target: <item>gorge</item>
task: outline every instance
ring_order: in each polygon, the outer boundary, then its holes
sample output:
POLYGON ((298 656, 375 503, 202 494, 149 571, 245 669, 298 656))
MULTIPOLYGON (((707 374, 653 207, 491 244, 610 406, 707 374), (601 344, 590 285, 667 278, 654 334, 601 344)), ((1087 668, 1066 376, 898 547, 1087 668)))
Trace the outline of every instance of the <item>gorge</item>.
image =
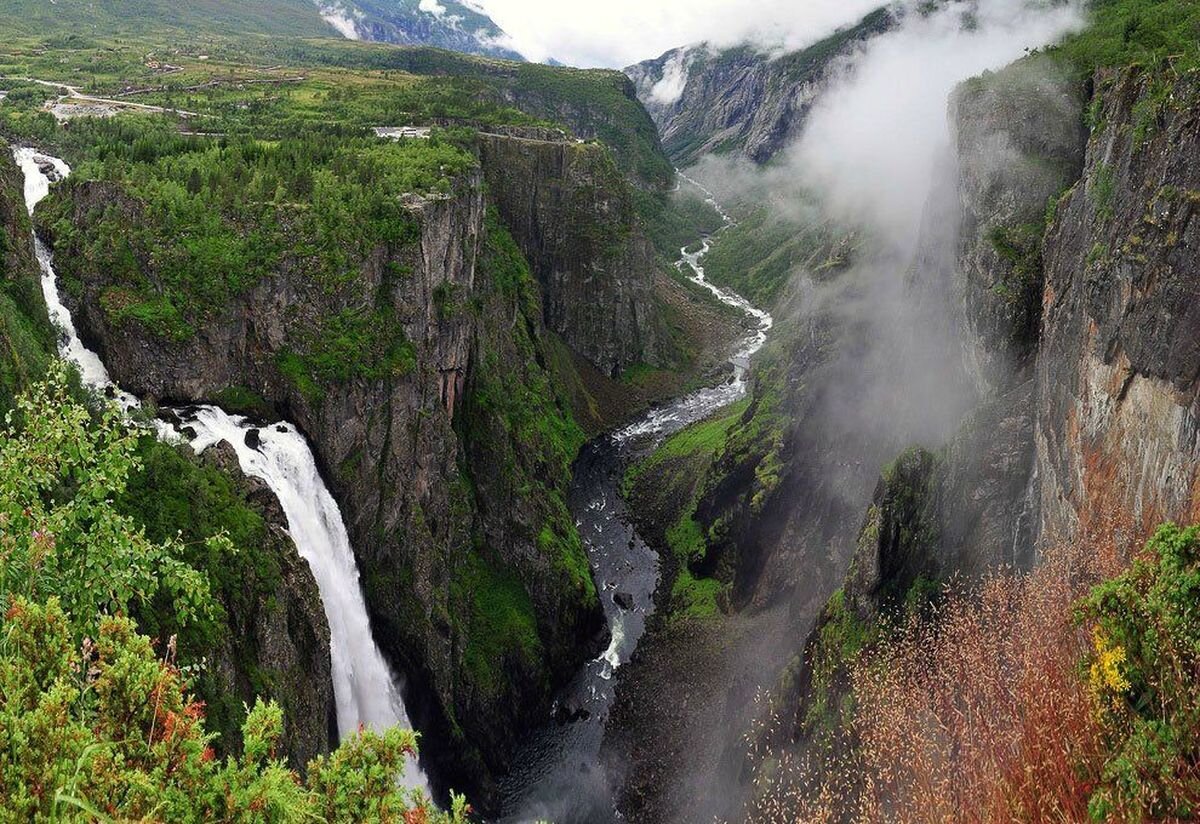
POLYGON ((38 4, 0 0, 12 36, 0 48, 0 527, 0 819, 506 822, 1189 820, 1200 806, 1197 772, 1200 571, 1196 247, 1200 10, 1183 0, 950 0, 709 9, 633 4, 544 15, 509 3, 341 2, 38 4), (621 56, 662 33, 609 31, 626 17, 710 37, 618 71, 523 62, 494 18, 543 53, 621 56))

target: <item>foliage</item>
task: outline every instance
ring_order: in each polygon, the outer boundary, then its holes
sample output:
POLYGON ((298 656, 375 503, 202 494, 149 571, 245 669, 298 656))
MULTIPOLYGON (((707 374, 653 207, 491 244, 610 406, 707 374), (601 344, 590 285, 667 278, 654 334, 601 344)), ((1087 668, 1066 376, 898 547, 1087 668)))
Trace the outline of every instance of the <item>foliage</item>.
MULTIPOLYGON (((52 230, 66 289, 79 292, 87 272, 105 272, 105 289, 99 300, 112 323, 135 323, 166 339, 187 340, 201 321, 221 312, 230 299, 282 269, 298 269, 329 291, 349 281, 369 254, 382 247, 394 253, 419 239, 417 220, 400 196, 407 193, 441 196, 451 192, 453 181, 475 165, 474 159, 457 147, 437 140, 385 141, 364 138, 332 140, 311 131, 276 141, 230 138, 218 141, 177 135, 160 117, 90 120, 72 130, 71 142, 82 147, 87 159, 76 164, 72 177, 39 208, 39 220, 52 230)), ((339 319, 327 324, 335 346, 345 324, 362 319, 339 319)), ((386 329, 395 327, 370 318, 365 323, 386 329)))
POLYGON ((397 787, 407 755, 415 752, 414 734, 394 729, 382 734, 364 731, 351 736, 333 754, 314 760, 303 781, 274 756, 283 721, 277 706, 259 701, 249 712, 243 730, 244 754, 221 761, 213 756, 212 736, 204 730, 203 706, 188 697, 183 673, 174 664, 170 646, 164 661, 156 657, 151 644, 127 618, 100 617, 95 637, 76 644, 78 618, 69 618, 56 597, 41 605, 21 596, 11 602, 0 629, 0 796, 5 799, 5 817, 14 820, 61 821, 330 821, 413 821, 410 811, 419 810, 424 822, 463 822, 466 804, 456 797, 450 814, 437 813, 419 793, 397 787))
POLYGON ((33 387, 8 415, 0 441, 0 724, 0 795, 12 820, 251 820, 406 821, 414 809, 431 821, 461 821, 465 812, 460 798, 448 818, 434 812, 421 795, 395 787, 407 754, 416 751, 412 732, 361 733, 309 767, 306 784, 274 757, 283 724, 279 707, 259 701, 245 720, 243 755, 220 761, 214 758, 215 736, 205 730, 203 704, 189 697, 174 635, 161 661, 130 618, 109 616, 129 612, 142 616, 169 614, 174 625, 188 632, 217 614, 208 579, 189 563, 203 564, 224 592, 237 587, 220 573, 250 572, 250 565, 229 564, 231 540, 211 530, 226 526, 243 543, 261 534, 262 522, 248 509, 220 510, 234 498, 224 476, 183 473, 172 485, 173 472, 151 470, 142 481, 164 483, 162 498, 150 499, 129 485, 144 458, 170 466, 174 452, 149 450, 112 404, 93 415, 71 396, 65 364, 55 361, 46 381, 33 387), (156 542, 115 504, 121 499, 157 532, 174 536, 156 542), (193 544, 168 522, 178 512, 182 523, 208 537, 193 544), (172 507, 187 495, 191 509, 172 507))
POLYGON ((695 423, 670 436, 649 455, 629 466, 623 480, 623 493, 640 501, 638 509, 655 508, 666 525, 663 537, 674 560, 675 574, 671 585, 670 610, 673 616, 686 619, 715 617, 719 613, 718 600, 729 586, 716 576, 709 559, 707 537, 696 517, 698 505, 714 460, 725 446, 727 433, 741 418, 749 404, 744 399, 723 410, 713 418, 695 423))
POLYGON ((765 208, 756 208, 737 224, 725 230, 717 237, 704 261, 706 277, 713 283, 730 288, 760 306, 771 306, 778 300, 791 277, 799 271, 804 271, 816 278, 847 265, 851 250, 850 245, 834 228, 815 220, 795 221, 780 217, 765 208))
MULTIPOLYGON (((47 380, 33 387, 7 416, 0 446, 0 604, 19 596, 38 602, 57 596, 79 631, 98 614, 149 606, 158 596, 168 599, 180 625, 212 620, 215 608, 206 578, 181 559, 182 549, 175 541, 153 542, 127 517, 114 510, 112 498, 124 492, 130 474, 137 466, 137 434, 126 429, 119 409, 107 405, 94 421, 88 410, 71 397, 65 365, 60 362, 52 366, 47 380)), ((220 554, 230 550, 227 538, 213 536, 207 543, 208 551, 220 554)))
POLYGON ((1177 72, 1200 66, 1200 5, 1186 0, 1092 0, 1089 25, 1081 32, 1068 38, 1057 50, 1066 55, 1083 71, 1089 74, 1099 67, 1117 67, 1136 64, 1154 71, 1169 62, 1177 72))
POLYGON ((467 640, 464 662, 476 686, 490 696, 502 692, 507 671, 506 660, 515 655, 529 666, 541 660, 544 655, 532 602, 522 583, 511 570, 495 565, 473 551, 455 575, 452 584, 460 601, 468 606, 465 627, 467 640))
POLYGON ((1163 526, 1126 572, 1095 587, 1079 607, 1078 618, 1091 628, 1093 645, 1087 656, 1089 689, 1102 729, 1106 751, 1101 782, 1091 797, 1089 807, 1094 818, 1130 820, 1188 819, 1200 813, 1200 632, 1196 611, 1200 598, 1200 529, 1163 526))

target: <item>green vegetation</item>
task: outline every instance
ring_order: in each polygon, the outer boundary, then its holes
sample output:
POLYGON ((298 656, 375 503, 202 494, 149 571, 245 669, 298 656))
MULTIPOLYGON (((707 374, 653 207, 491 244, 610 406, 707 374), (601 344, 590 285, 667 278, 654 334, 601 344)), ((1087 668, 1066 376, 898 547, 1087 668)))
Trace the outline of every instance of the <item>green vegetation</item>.
MULTIPOLYGON (((242 756, 218 761, 211 746, 216 737, 205 730, 203 705, 189 697, 173 635, 161 661, 132 619, 111 617, 123 613, 150 615, 162 599, 177 626, 186 631, 214 620, 219 611, 205 575, 191 565, 198 553, 212 556, 205 564, 215 570, 228 560, 233 546, 226 534, 211 535, 194 545, 177 530, 170 539, 154 540, 113 503, 131 493, 129 479, 138 467, 139 432, 127 429, 119 409, 108 405, 95 415, 72 398, 66 365, 55 361, 47 380, 20 397, 0 439, 0 670, 0 792, 7 813, 19 819, 85 821, 114 816, 119 819, 292 821, 304 819, 334 821, 397 820, 412 808, 438 815, 420 794, 395 787, 407 754, 415 751, 415 735, 401 730, 353 735, 337 752, 310 763, 304 782, 273 756, 284 723, 277 705, 258 702, 245 720, 242 756)), ((197 520, 201 528, 228 523, 243 540, 262 527, 249 514, 218 511, 227 479, 211 476, 217 490, 189 488, 175 493, 208 496, 197 520)), ((168 532, 172 509, 156 503, 154 529, 168 532)), ((461 821, 465 804, 458 798, 447 820, 461 821)))
MULTIPOLYGON (((587 438, 576 422, 536 331, 542 313, 535 281, 522 254, 493 211, 486 218, 486 238, 477 273, 495 288, 482 310, 513 318, 511 325, 485 330, 480 351, 481 362, 474 372, 458 422, 466 452, 465 472, 480 502, 501 501, 514 510, 507 514, 509 533, 527 540, 548 562, 557 575, 556 591, 569 601, 593 604, 597 597, 585 551, 566 502, 573 461, 587 438)), ((508 547, 492 546, 486 529, 476 528, 475 549, 452 585, 471 608, 462 629, 467 642, 466 662, 477 686, 492 696, 501 693, 505 663, 512 655, 534 668, 546 657, 533 604, 523 582, 500 561, 508 547)))
POLYGON ((1090 74, 1096 68, 1138 65, 1151 70, 1158 69, 1169 63, 1177 73, 1200 66, 1200 5, 1184 0, 1092 0, 1089 25, 1081 32, 1070 37, 1055 51, 1066 55, 1082 71, 1090 74))
POLYGON ((453 578, 456 600, 469 605, 464 627, 467 640, 464 662, 476 687, 489 696, 503 693, 507 673, 506 662, 510 656, 516 656, 529 667, 534 667, 545 657, 532 602, 521 581, 512 572, 491 563, 473 551, 453 578))
POLYGON ((879 638, 880 626, 866 624, 856 616, 846 603, 844 590, 839 589, 830 596, 819 619, 815 643, 807 652, 812 675, 803 722, 806 734, 812 736, 824 746, 829 746, 840 732, 851 728, 854 717, 854 697, 850 681, 851 668, 866 649, 879 638))
POLYGON ((193 35, 208 33, 238 34, 252 32, 265 34, 338 37, 335 31, 321 20, 314 4, 305 0, 256 0, 249 2, 234 0, 193 0, 185 4, 168 0, 100 0, 84 3, 43 4, 33 0, 9 0, 5 4, 5 24, 15 34, 43 36, 47 33, 78 33, 125 36, 154 34, 189 33, 193 35))
POLYGON ((286 351, 279 356, 278 362, 281 372, 310 400, 320 400, 328 385, 355 379, 378 380, 408 375, 416 368, 415 352, 394 312, 387 308, 371 310, 344 310, 321 320, 315 328, 301 337, 301 352, 286 351))
MULTIPOLYGON (((329 140, 313 133, 275 142, 246 139, 214 141, 177 135, 158 117, 93 120, 72 131, 72 144, 86 146, 87 157, 39 211, 39 219, 52 230, 66 289, 79 293, 85 271, 106 273, 100 304, 114 324, 135 322, 157 336, 177 341, 189 339, 198 323, 221 312, 231 299, 282 268, 300 268, 314 284, 331 291, 353 279, 363 260, 377 248, 402 249, 420 237, 415 217, 397 195, 404 193, 444 195, 475 162, 468 153, 439 140, 390 142, 362 139, 329 140)), ((404 360, 403 341, 364 342, 363 332, 396 327, 372 316, 338 316, 326 320, 306 355, 308 372, 317 380, 346 379, 347 363, 363 359, 361 374, 387 372, 404 360)))
POLYGON ((670 611, 673 616, 686 619, 713 617, 719 613, 718 600, 729 587, 710 568, 705 531, 696 519, 696 512, 712 463, 725 447, 728 432, 745 414, 749 401, 741 401, 722 411, 717 417, 693 424, 667 438, 653 453, 628 467, 623 482, 623 493, 645 503, 639 509, 648 507, 661 514, 665 526, 664 539, 674 561, 675 575, 671 585, 670 611))
MULTIPOLYGON (((31 253, 29 241, 30 223, 23 207, 20 179, 12 165, 4 161, 0 163, 0 415, 12 408, 18 395, 45 372, 54 346, 55 335, 48 318, 39 285, 39 271, 31 253)), ((8 153, 9 147, 0 140, 0 152, 8 153)))
MULTIPOLYGON (((80 634, 99 614, 149 607, 158 596, 170 599, 178 625, 185 627, 214 620, 216 609, 206 578, 183 560, 184 551, 180 541, 157 543, 111 505, 112 498, 122 494, 136 462, 137 434, 126 430, 119 411, 109 406, 93 421, 88 410, 71 397, 66 367, 60 361, 52 367, 48 381, 38 384, 19 399, 0 438, 0 549, 6 562, 0 568, 0 602, 20 596, 41 604, 56 597, 80 634)), ((232 549, 226 536, 215 536, 206 541, 206 552, 225 553, 232 549)))
POLYGON ((719 235, 704 262, 706 277, 713 283, 733 289, 756 305, 769 307, 775 304, 794 273, 803 270, 818 278, 845 267, 852 252, 852 243, 829 226, 814 222, 799 224, 776 215, 764 206, 752 210, 745 218, 719 235))
POLYGON ((1087 662, 1089 687, 1100 717, 1105 754, 1101 780, 1089 799, 1089 811, 1095 820, 1178 820, 1194 818, 1200 810, 1200 781, 1197 777, 1197 741, 1200 734, 1200 687, 1195 676, 1200 670, 1200 625, 1194 615, 1200 598, 1200 528, 1184 529, 1170 525, 1162 527, 1126 572, 1095 587, 1079 606, 1078 619, 1092 628, 1093 647, 1087 662))
POLYGON ((336 752, 313 760, 303 780, 273 756, 284 725, 278 706, 256 702, 243 727, 245 746, 242 756, 216 759, 203 723, 204 706, 188 697, 186 682, 169 649, 162 660, 130 619, 101 616, 80 646, 75 621, 52 596, 44 606, 19 595, 9 602, 0 631, 0 695, 0 796, 5 799, 5 814, 15 820, 80 822, 112 820, 200 821, 204 820, 286 822, 302 820, 340 822, 405 820, 412 809, 431 822, 464 822, 466 803, 456 796, 449 814, 439 813, 420 792, 397 787, 407 755, 416 751, 415 734, 395 729, 380 734, 364 731, 349 737, 336 752))
POLYGON ((680 189, 667 194, 640 190, 635 193, 635 207, 644 224, 646 234, 662 257, 673 262, 679 258, 680 249, 695 243, 700 236, 716 233, 723 225, 720 213, 705 201, 704 197, 683 183, 680 189))

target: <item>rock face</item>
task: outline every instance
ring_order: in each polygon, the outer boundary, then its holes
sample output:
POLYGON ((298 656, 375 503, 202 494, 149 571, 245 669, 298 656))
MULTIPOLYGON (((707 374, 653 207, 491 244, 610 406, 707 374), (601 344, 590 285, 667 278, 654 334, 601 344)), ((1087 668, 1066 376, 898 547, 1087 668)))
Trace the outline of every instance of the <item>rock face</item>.
MULTIPOLYGON (((496 252, 504 227, 486 220, 482 175, 476 170, 459 179, 449 196, 407 200, 419 236, 411 243, 377 248, 358 264, 356 275, 332 290, 306 275, 303 259, 287 256, 281 268, 210 316, 186 342, 154 337, 136 324, 113 320, 104 310, 105 273, 71 270, 72 249, 58 250, 65 280, 82 283, 82 297, 73 307, 80 328, 102 354, 115 380, 128 390, 149 398, 189 402, 216 398, 231 387, 247 387, 309 436, 332 492, 340 504, 360 566, 367 604, 380 646, 406 677, 413 722, 426 733, 424 755, 441 767, 433 772, 487 807, 494 776, 505 772, 521 730, 548 714, 552 689, 601 648, 603 616, 577 535, 563 503, 572 452, 583 441, 555 391, 559 361, 548 349, 538 293, 517 250, 496 252), (355 309, 386 306, 411 347, 412 363, 379 376, 335 380, 319 386, 286 368, 324 320, 355 309)), ((81 183, 67 189, 72 223, 85 227, 93 210, 119 209, 138 221, 140 205, 110 184, 81 183)))
POLYGON ((480 137, 485 176, 490 194, 541 284, 547 327, 557 332, 568 345, 611 378, 637 363, 664 367, 672 361, 670 337, 653 296, 654 273, 658 265, 654 250, 638 228, 630 193, 604 147, 592 144, 485 134, 480 137))
POLYGON ((983 396, 994 396, 1027 379, 1036 351, 1041 311, 1041 245, 1047 207, 1079 176, 1087 134, 1079 114, 1084 105, 1084 89, 1064 76, 1064 70, 1048 59, 1030 59, 964 83, 952 97, 950 119, 954 127, 959 168, 960 216, 958 314, 968 371, 983 396))
POLYGON ((1042 335, 1037 367, 1037 460, 1041 540, 1046 545, 1095 530, 1119 528, 1118 546, 1132 547, 1162 520, 1194 523, 1200 516, 1200 456, 1197 445, 1197 379, 1200 374, 1200 225, 1200 168, 1194 160, 1200 155, 1200 82, 1193 76, 1178 80, 1145 76, 1130 71, 1096 77, 1096 126, 1089 141, 1084 176, 1062 203, 1046 240, 1042 335))
POLYGON ((323 18, 347 37, 403 45, 426 45, 461 52, 511 60, 523 60, 519 53, 505 45, 511 38, 474 5, 447 0, 435 4, 431 10, 416 0, 385 1, 373 0, 316 0, 323 18))
MULTIPOLYGON (((286 529, 286 519, 274 493, 262 481, 243 475, 233 448, 225 442, 209 448, 202 457, 234 478, 248 501, 262 513, 268 525, 268 542, 255 550, 277 558, 281 574, 276 591, 265 602, 257 595, 225 604, 229 627, 209 664, 219 695, 252 705, 257 696, 279 702, 286 720, 281 752, 296 769, 302 769, 317 755, 327 753, 336 742, 336 712, 331 675, 329 629, 317 584, 306 561, 300 557, 286 529), (252 677, 252 672, 269 672, 274 675, 265 688, 252 677)), ((223 748, 236 751, 241 742, 221 741, 223 748)))
POLYGON ((666 150, 678 166, 686 166, 708 153, 736 150, 757 163, 765 163, 799 134, 807 115, 827 79, 836 71, 837 60, 871 37, 889 29, 893 21, 891 11, 880 8, 854 26, 841 31, 804 50, 777 57, 746 46, 717 52, 706 45, 675 49, 654 60, 644 61, 625 70, 636 86, 638 95, 657 124, 666 150))

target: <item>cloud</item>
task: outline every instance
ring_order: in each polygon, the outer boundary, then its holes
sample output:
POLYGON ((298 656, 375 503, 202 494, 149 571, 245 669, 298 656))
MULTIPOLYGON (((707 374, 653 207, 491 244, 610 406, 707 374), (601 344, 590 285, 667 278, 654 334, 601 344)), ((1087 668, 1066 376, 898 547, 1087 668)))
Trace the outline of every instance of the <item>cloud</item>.
POLYGON ((881 0, 605 0, 476 0, 475 4, 483 8, 512 38, 517 47, 527 58, 541 62, 552 57, 572 65, 590 67, 603 66, 619 68, 660 55, 673 48, 707 40, 721 47, 751 41, 772 48, 796 49, 813 42, 884 4, 881 0))
POLYGON ((950 142, 947 108, 950 92, 961 82, 988 69, 998 69, 1021 57, 1027 50, 1050 44, 1082 25, 1081 3, 1053 4, 1036 0, 984 0, 955 4, 927 17, 917 13, 913 1, 900 28, 876 39, 847 66, 843 79, 824 93, 811 115, 803 137, 790 153, 788 168, 824 194, 823 201, 840 218, 873 227, 898 244, 908 245, 916 236, 921 215, 930 195, 935 164, 950 142))

